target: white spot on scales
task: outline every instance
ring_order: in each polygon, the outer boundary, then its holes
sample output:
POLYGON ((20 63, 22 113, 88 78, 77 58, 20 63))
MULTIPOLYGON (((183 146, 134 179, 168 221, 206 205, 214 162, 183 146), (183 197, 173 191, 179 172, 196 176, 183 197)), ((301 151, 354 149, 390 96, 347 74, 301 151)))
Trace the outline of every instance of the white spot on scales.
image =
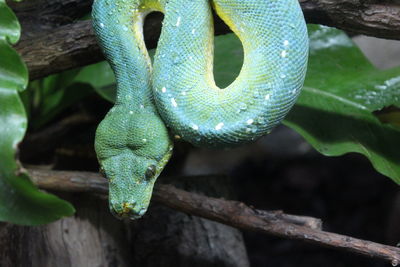
POLYGON ((181 22, 181 17, 179 16, 176 23, 176 27, 179 27, 181 22))
POLYGON ((171 103, 173 107, 177 107, 178 106, 176 101, 175 98, 171 98, 171 103))
POLYGON ((225 123, 221 122, 215 126, 215 130, 221 130, 224 125, 224 124, 225 123))

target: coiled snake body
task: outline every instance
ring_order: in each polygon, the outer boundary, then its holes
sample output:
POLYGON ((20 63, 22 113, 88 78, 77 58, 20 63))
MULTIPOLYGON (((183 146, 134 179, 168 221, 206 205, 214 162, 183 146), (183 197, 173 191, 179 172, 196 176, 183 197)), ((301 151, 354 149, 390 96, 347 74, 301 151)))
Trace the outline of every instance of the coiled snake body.
POLYGON ((155 181, 169 159, 172 152, 171 133, 197 146, 220 147, 232 146, 253 140, 267 133, 282 120, 294 103, 301 89, 305 76, 308 52, 308 40, 305 21, 297 0, 213 0, 212 4, 217 13, 241 40, 244 52, 244 61, 240 74, 232 84, 223 90, 215 85, 213 74, 213 22, 209 0, 95 0, 93 7, 93 25, 100 44, 115 74, 117 82, 117 97, 115 105, 97 128, 95 146, 99 162, 110 184, 110 207, 112 212, 119 217, 139 218, 147 209, 155 181), (143 39, 143 22, 146 15, 153 11, 162 11, 165 16, 153 67, 143 39))

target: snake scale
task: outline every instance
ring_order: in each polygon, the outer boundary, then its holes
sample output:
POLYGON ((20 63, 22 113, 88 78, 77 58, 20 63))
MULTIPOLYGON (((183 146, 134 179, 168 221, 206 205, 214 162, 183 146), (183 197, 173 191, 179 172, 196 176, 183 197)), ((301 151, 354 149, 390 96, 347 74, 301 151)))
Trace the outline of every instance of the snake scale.
POLYGON ((177 136, 197 146, 214 147, 230 147, 248 142, 266 134, 287 114, 299 94, 304 81, 308 55, 308 36, 303 14, 297 0, 94 0, 92 13, 94 29, 101 47, 116 76, 117 86, 116 102, 99 126, 96 132, 95 149, 103 172, 110 182, 109 204, 114 216, 135 219, 141 217, 147 210, 155 181, 171 156, 173 147, 172 136, 177 136), (244 53, 243 66, 236 80, 226 88, 217 88, 213 75, 213 22, 212 7, 241 41, 244 53), (143 25, 146 15, 154 11, 164 12, 163 26, 153 64, 150 59, 143 38, 143 25))

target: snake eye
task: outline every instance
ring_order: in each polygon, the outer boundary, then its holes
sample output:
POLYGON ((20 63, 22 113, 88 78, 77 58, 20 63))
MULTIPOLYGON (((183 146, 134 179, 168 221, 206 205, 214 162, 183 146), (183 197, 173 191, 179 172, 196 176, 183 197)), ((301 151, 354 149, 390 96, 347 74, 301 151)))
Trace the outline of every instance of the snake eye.
POLYGON ((150 165, 147 169, 145 173, 145 178, 149 180, 149 179, 153 178, 156 174, 156 166, 154 165, 150 165))

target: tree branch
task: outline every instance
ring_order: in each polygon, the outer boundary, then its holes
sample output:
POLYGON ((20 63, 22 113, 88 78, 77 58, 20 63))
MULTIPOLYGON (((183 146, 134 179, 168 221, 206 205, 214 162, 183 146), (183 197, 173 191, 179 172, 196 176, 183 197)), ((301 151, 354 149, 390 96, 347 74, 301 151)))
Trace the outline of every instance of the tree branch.
POLYGON ((104 58, 98 45, 91 27, 90 21, 81 21, 72 24, 66 25, 50 31, 47 34, 24 39, 17 44, 15 48, 22 57, 28 67, 31 81, 33 80, 66 70, 98 62, 104 58))
POLYGON ((17 2, 12 0, 6 0, 8 5, 15 11, 23 30, 22 39, 31 38, 44 32, 61 26, 72 23, 77 19, 81 18, 85 15, 90 12, 92 4, 92 0, 33 0, 17 2))
MULTIPOLYGON (((73 13, 71 18, 76 18, 84 10, 89 13, 91 0, 57 0, 60 6, 63 3, 70 8, 61 9, 49 4, 44 5, 44 9, 37 10, 37 3, 35 11, 26 6, 22 8, 17 4, 13 5, 22 21, 25 21, 24 36, 30 36, 30 38, 24 38, 16 47, 17 51, 22 55, 29 68, 31 79, 36 79, 65 70, 97 62, 103 59, 95 38, 89 21, 81 21, 56 28, 40 34, 32 35, 33 29, 42 29, 40 21, 32 22, 31 18, 41 18, 49 29, 49 20, 53 19, 51 26, 57 25, 56 20, 58 16, 50 17, 47 11, 51 10, 63 18, 62 24, 69 20, 65 18, 67 10, 73 13), (70 7, 79 7, 81 12, 76 13, 76 8, 70 7), (41 17, 44 13, 45 17, 41 17)), ((308 23, 317 23, 339 28, 349 32, 384 38, 400 40, 400 4, 393 1, 389 2, 360 0, 299 0, 308 23)), ((145 31, 146 35, 146 43, 149 48, 155 48, 160 29, 155 26, 160 24, 161 16, 154 16, 147 20, 145 31)), ((230 32, 220 20, 216 20, 216 35, 230 32)), ((35 0, 35 2, 42 2, 45 0, 35 0)))
POLYGON ((361 34, 383 38, 400 40, 400 3, 397 1, 367 0, 298 0, 301 4, 304 13, 309 23, 321 24, 334 27, 357 34, 361 34))
MULTIPOLYGON (((315 244, 343 250, 372 257, 378 257, 392 262, 393 267, 400 262, 400 248, 393 247, 377 243, 338 234, 322 231, 320 220, 314 218, 289 215, 279 212, 263 211, 255 209, 237 201, 231 201, 204 196, 196 193, 193 193, 178 189, 170 185, 161 184, 157 184, 154 190, 153 196, 153 200, 172 208, 187 213, 205 218, 238 228, 293 239, 303 240, 315 244)), ((50 171, 30 169, 29 172, 34 182, 41 188, 51 190, 78 192, 85 192, 98 193, 106 195, 108 191, 107 181, 96 173, 82 172, 50 171)))

